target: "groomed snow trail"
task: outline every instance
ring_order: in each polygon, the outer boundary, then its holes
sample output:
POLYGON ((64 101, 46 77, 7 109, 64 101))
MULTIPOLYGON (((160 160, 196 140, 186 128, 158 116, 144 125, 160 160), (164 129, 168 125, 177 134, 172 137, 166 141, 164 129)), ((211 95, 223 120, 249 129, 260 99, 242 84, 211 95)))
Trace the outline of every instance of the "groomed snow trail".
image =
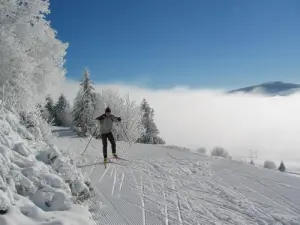
POLYGON ((287 225, 300 225, 300 179, 285 174, 256 168, 252 166, 212 158, 182 150, 158 146, 133 144, 131 148, 127 143, 117 143, 118 153, 121 157, 129 160, 119 160, 115 163, 108 164, 106 171, 103 164, 101 140, 93 139, 84 156, 80 156, 89 138, 79 138, 69 130, 54 127, 53 132, 58 134, 57 145, 62 148, 69 146, 70 150, 76 157, 77 165, 82 168, 91 179, 96 195, 89 203, 89 205, 97 224, 114 225, 124 224, 149 225, 195 225, 199 224, 206 225, 228 224, 287 225))

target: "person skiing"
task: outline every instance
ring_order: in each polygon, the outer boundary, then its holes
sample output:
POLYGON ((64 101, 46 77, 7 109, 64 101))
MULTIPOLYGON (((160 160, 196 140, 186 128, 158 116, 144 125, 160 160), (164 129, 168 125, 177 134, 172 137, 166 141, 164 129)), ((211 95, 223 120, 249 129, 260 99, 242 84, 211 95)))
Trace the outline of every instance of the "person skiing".
POLYGON ((96 118, 96 120, 99 120, 100 124, 100 131, 102 139, 104 163, 107 163, 107 139, 109 140, 111 144, 112 152, 114 158, 118 158, 117 154, 116 153, 116 144, 112 131, 113 122, 119 122, 121 121, 121 117, 117 117, 112 114, 111 115, 111 110, 108 106, 105 110, 105 114, 102 115, 96 118))

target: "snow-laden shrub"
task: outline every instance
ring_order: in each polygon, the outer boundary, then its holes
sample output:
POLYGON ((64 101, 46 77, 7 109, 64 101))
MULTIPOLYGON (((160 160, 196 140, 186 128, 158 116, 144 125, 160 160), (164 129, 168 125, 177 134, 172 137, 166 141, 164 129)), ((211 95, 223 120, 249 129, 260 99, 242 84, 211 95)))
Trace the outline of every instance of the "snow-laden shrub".
POLYGON ((39 152, 38 153, 36 157, 39 161, 45 162, 43 163, 50 165, 53 169, 55 171, 63 178, 63 180, 67 182, 73 196, 76 201, 83 201, 89 198, 91 195, 89 187, 86 184, 82 175, 78 170, 74 164, 72 164, 70 159, 65 157, 62 153, 60 153, 58 149, 51 147, 39 152))
POLYGON ((46 121, 42 119, 38 113, 34 113, 30 114, 34 126, 26 128, 26 123, 21 124, 22 119, 20 114, 9 111, 4 107, 0 107, 0 210, 0 214, 10 213, 10 217, 5 217, 4 224, 46 224, 50 217, 54 219, 60 224, 73 224, 79 225, 77 214, 85 221, 84 224, 93 224, 87 209, 75 204, 76 202, 81 204, 91 196, 91 188, 84 181, 83 176, 80 171, 71 162, 67 155, 52 144, 52 136, 49 126, 46 121), (33 215, 29 218, 25 215, 33 215), (74 210, 78 212, 74 215, 74 210))
POLYGON ((30 155, 30 153, 31 153, 29 148, 24 145, 24 143, 20 142, 21 143, 16 143, 13 149, 13 150, 17 152, 21 155, 26 157, 30 155))
POLYGON ((8 210, 10 205, 11 205, 11 203, 8 197, 7 198, 7 194, 4 191, 0 190, 0 215, 2 215, 6 214, 8 210))
POLYGON ((14 182, 17 193, 23 196, 28 196, 36 192, 37 188, 30 179, 23 175, 20 171, 16 170, 11 170, 9 174, 9 176, 13 177, 14 182))
POLYGON ((228 152, 228 151, 221 147, 216 147, 212 150, 211 154, 212 156, 216 156, 225 158, 229 158, 230 156, 228 152))
POLYGON ((67 127, 68 127, 72 126, 73 118, 72 113, 71 115, 71 110, 64 110, 66 111, 59 113, 61 114, 56 115, 57 120, 61 121, 60 122, 60 126, 67 127))
POLYGON ((41 189, 40 189, 30 196, 30 198, 34 204, 38 205, 37 206, 45 211, 58 211, 69 210, 72 206, 72 200, 68 194, 62 190, 58 189, 55 189, 48 186, 49 187, 45 186, 41 189))
POLYGON ((73 125, 72 130, 76 132, 76 134, 80 137, 84 137, 85 135, 81 128, 80 127, 76 127, 74 126, 73 125))
POLYGON ((268 160, 264 162, 264 168, 271 169, 276 169, 276 164, 272 161, 271 161, 268 160))
POLYGON ((201 154, 206 154, 206 148, 202 147, 201 147, 196 150, 196 151, 201 154))

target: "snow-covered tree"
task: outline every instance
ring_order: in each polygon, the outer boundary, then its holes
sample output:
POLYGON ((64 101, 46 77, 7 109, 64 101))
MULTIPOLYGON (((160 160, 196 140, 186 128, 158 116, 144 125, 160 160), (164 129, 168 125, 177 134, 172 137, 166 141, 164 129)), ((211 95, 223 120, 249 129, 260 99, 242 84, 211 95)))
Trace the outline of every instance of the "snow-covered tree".
POLYGON ((53 122, 54 116, 55 115, 54 112, 54 102, 51 96, 47 96, 46 98, 46 102, 44 107, 43 110, 43 118, 49 123, 53 122))
POLYGON ((46 103, 45 107, 49 112, 53 114, 54 108, 54 102, 51 96, 47 96, 46 99, 46 103))
POLYGON ((144 133, 138 140, 139 143, 154 144, 165 144, 164 140, 157 135, 159 135, 159 131, 154 121, 154 111, 150 106, 146 100, 147 99, 143 99, 143 100, 140 107, 142 112, 142 123, 144 127, 145 131, 144 133))
POLYGON ((53 109, 53 112, 55 120, 55 124, 58 126, 67 126, 71 125, 71 121, 72 121, 70 116, 70 107, 69 103, 66 98, 62 93, 53 109))
POLYGON ((285 172, 286 169, 284 164, 282 160, 281 163, 278 169, 279 171, 284 172, 285 172))
POLYGON ((78 92, 74 102, 72 114, 73 114, 73 124, 81 129, 81 135, 87 135, 90 130, 89 128, 93 126, 96 123, 93 119, 95 111, 96 98, 96 94, 90 78, 89 72, 86 68, 84 71, 82 83, 81 81, 80 85, 80 89, 78 92))
POLYGON ((202 147, 201 147, 197 149, 197 152, 201 154, 206 154, 207 150, 206 152, 206 148, 202 147))
POLYGON ((213 148, 213 149, 211 153, 212 156, 216 156, 225 158, 229 158, 230 156, 228 152, 228 151, 221 147, 217 147, 213 148))
POLYGON ((268 160, 264 162, 264 168, 271 169, 276 169, 276 164, 272 161, 271 161, 268 160))
POLYGON ((104 113, 106 107, 111 107, 112 112, 115 116, 119 116, 123 119, 121 123, 116 123, 113 128, 113 132, 115 136, 116 140, 125 141, 136 142, 139 137, 143 134, 144 130, 142 123, 142 114, 139 105, 136 104, 136 102, 130 99, 129 95, 121 96, 119 92, 108 89, 106 89, 97 94, 96 110, 95 117, 100 115, 104 113))
POLYGON ((67 45, 56 39, 56 32, 51 28, 50 23, 46 20, 46 16, 49 12, 49 0, 10 0, 8 1, 1 1, 0 6, 0 25, 1 29, 0 36, 0 89, 0 98, 7 102, 9 106, 17 106, 22 110, 30 111, 35 110, 38 103, 42 104, 47 94, 61 83, 64 79, 65 71, 63 68, 67 45))

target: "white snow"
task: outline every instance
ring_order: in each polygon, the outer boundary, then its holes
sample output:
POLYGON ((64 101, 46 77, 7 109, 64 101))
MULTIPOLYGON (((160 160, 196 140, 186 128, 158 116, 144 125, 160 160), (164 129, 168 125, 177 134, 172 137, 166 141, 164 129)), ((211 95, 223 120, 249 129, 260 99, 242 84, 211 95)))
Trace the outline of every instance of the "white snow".
POLYGON ((231 224, 244 225, 300 225, 300 179, 285 173, 261 168, 235 161, 206 156, 178 148, 137 144, 130 145, 121 141, 117 143, 117 150, 119 155, 128 160, 120 160, 109 165, 105 171, 103 163, 101 140, 92 140, 85 154, 81 157, 81 153, 85 148, 90 138, 78 138, 68 129, 63 129, 54 127, 53 132, 57 134, 56 144, 67 151, 72 155, 78 167, 82 168, 90 179, 96 195, 89 201, 88 205, 97 224, 114 225, 124 224, 149 225, 211 225, 231 224))
POLYGON ((90 225, 95 224, 87 207, 76 203, 79 197, 87 197, 90 193, 89 188, 85 185, 80 171, 74 166, 72 166, 67 157, 63 155, 59 149, 40 139, 52 137, 42 130, 48 126, 42 127, 42 120, 36 118, 34 127, 30 128, 32 132, 20 123, 20 120, 16 114, 1 107, 0 112, 0 215, 0 225, 80 225, 85 224, 90 225), (72 188, 73 185, 78 186, 78 182, 81 184, 80 188, 72 188))

